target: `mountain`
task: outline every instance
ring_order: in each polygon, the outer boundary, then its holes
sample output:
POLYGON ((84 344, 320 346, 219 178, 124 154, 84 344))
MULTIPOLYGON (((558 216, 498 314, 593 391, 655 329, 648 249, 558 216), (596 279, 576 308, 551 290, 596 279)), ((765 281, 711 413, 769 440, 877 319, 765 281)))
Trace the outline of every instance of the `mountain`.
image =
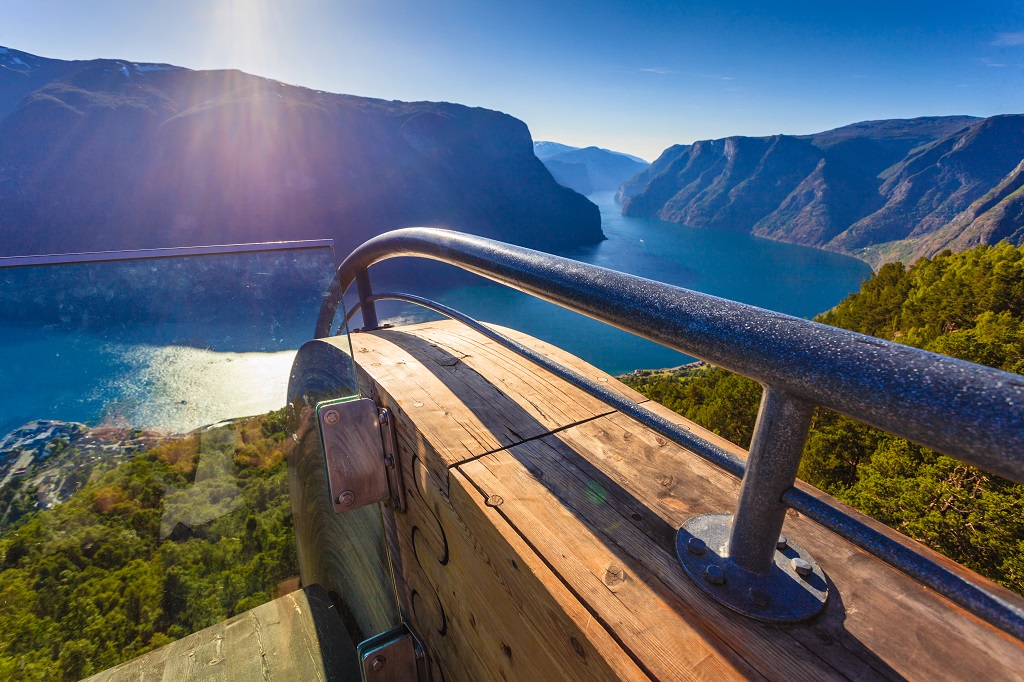
POLYGON ((140 248, 332 237, 340 255, 379 232, 410 225, 445 226, 544 249, 603 240, 598 208, 579 194, 557 184, 535 154, 526 124, 504 113, 446 103, 388 101, 314 91, 234 71, 197 71, 161 64, 139 64, 121 60, 61 61, 0 47, 0 255, 140 248))
POLYGON ((947 248, 958 250, 1006 238, 1019 245, 1024 239, 1024 115, 1005 115, 982 119, 960 116, 862 122, 813 135, 727 138, 670 147, 648 169, 621 185, 618 195, 626 215, 652 217, 702 227, 742 231, 777 240, 830 249, 859 256, 876 265, 893 260, 931 256, 947 248))
MULTIPOLYGON (((562 153, 580 150, 581 148, 550 141, 536 141, 534 144, 534 150, 537 157, 543 161, 562 153)), ((639 157, 624 153, 601 148, 591 147, 587 149, 596 149, 616 155, 625 157, 646 166, 650 163, 639 157)))
POLYGON ((659 175, 681 154, 688 149, 690 145, 673 145, 664 151, 654 162, 631 178, 622 183, 617 192, 616 199, 623 204, 628 198, 640 193, 653 178, 659 175))
POLYGON ((555 142, 547 141, 534 141, 534 150, 535 154, 540 160, 545 161, 550 158, 559 154, 570 151, 578 150, 579 148, 555 142))
POLYGON ((577 148, 553 142, 540 141, 534 143, 535 153, 561 185, 571 188, 584 195, 588 195, 598 191, 614 191, 625 181, 647 168, 649 164, 645 161, 633 156, 595 147, 577 148))
POLYGON ((886 171, 879 192, 886 202, 876 211, 860 219, 833 240, 832 246, 848 251, 890 242, 916 242, 930 242, 929 253, 923 254, 915 247, 910 255, 932 255, 951 245, 952 239, 935 241, 935 234, 1008 178, 1024 158, 1024 115, 990 117, 914 152, 886 171))

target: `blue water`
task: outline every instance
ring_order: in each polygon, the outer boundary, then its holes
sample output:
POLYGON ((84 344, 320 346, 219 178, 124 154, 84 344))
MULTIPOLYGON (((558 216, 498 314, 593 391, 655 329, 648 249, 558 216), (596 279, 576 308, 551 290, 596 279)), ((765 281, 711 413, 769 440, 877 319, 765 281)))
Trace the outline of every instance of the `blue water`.
MULTIPOLYGON (((808 319, 834 306, 872 274, 869 265, 855 258, 816 249, 781 243, 745 234, 695 228, 657 220, 624 217, 610 192, 589 197, 601 208, 603 229, 608 239, 596 245, 559 253, 574 259, 808 319)), ((479 319, 515 328, 564 348, 611 374, 622 374, 638 368, 672 367, 689 362, 692 358, 535 298, 476 277, 473 284, 448 287, 427 282, 395 282, 387 284, 434 299, 479 319)), ((402 323, 438 319, 437 315, 409 306, 386 302, 378 304, 382 322, 402 323)))
MULTIPOLYGON (((315 298, 301 310, 262 303, 260 309, 278 308, 268 319, 221 317, 214 324, 187 320, 156 325, 117 320, 114 328, 91 325, 70 329, 61 324, 0 323, 0 436, 32 419, 59 419, 93 424, 112 423, 180 432, 227 418, 260 413, 283 405, 293 352, 311 333, 316 312, 315 298)), ((806 318, 833 307, 870 275, 869 265, 850 257, 734 233, 697 229, 660 221, 622 217, 610 193, 590 197, 601 207, 605 242, 560 253, 575 259, 806 318)), ((479 319, 512 327, 559 346, 615 375, 639 368, 672 367, 688 362, 690 358, 600 323, 482 279, 461 277, 455 285, 419 277, 419 281, 399 280, 388 285, 438 300, 479 319)), ((383 321, 412 322, 438 318, 422 309, 381 302, 380 311, 383 321)))

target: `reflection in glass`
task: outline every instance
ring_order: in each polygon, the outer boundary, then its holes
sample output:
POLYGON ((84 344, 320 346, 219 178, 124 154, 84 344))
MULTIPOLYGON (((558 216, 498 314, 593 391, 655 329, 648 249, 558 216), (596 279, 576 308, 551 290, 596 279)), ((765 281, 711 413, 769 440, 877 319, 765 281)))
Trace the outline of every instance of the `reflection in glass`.
POLYGON ((41 416, 96 425, 100 423, 183 432, 228 417, 260 413, 283 405, 292 354, 311 334, 322 293, 333 271, 333 255, 330 247, 296 250, 0 269, 0 434, 41 416))
MULTIPOLYGON (((288 490, 285 405, 290 369, 297 348, 311 336, 323 293, 336 266, 331 247, 304 245, 244 252, 92 262, 10 267, 0 258, 0 680, 80 679, 299 588, 299 569, 288 490)), ((350 362, 343 364, 345 386, 354 387, 350 362)))

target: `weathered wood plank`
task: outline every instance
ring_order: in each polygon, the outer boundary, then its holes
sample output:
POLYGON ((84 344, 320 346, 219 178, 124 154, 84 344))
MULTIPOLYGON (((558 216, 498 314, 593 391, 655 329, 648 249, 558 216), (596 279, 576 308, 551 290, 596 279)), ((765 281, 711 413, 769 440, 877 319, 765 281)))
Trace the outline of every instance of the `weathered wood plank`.
MULTIPOLYGON (((432 445, 421 453, 428 470, 442 491, 447 491, 447 469, 457 463, 612 412, 607 405, 546 372, 538 373, 535 367, 510 351, 463 327, 441 322, 409 326, 398 330, 353 334, 351 339, 358 372, 372 374, 373 381, 359 380, 376 400, 394 410, 399 419, 415 418, 420 436, 432 445), (387 386, 401 386, 400 394, 389 394, 387 386)), ((592 367, 587 373, 612 385, 619 383, 592 367)), ((639 396, 629 388, 618 384, 625 395, 639 396)))
POLYGON ((237 681, 294 682, 299 679, 325 682, 341 682, 354 668, 355 651, 337 616, 326 603, 326 598, 314 587, 294 592, 110 669, 88 678, 89 682, 175 682, 216 680, 237 681))
MULTIPOLYGON (((552 437, 516 446, 512 451, 496 453, 459 468, 487 493, 494 491, 507 499, 501 511, 564 576, 569 576, 575 589, 593 595, 588 601, 607 618, 623 624, 629 613, 650 611, 640 606, 648 601, 661 604, 656 621, 667 634, 653 638, 648 622, 631 632, 621 624, 619 634, 624 646, 635 648, 639 657, 656 661, 663 666, 655 671, 658 679, 680 679, 682 673, 654 655, 668 641, 683 639, 675 651, 693 651, 686 639, 703 639, 712 644, 720 642, 717 655, 742 659, 768 678, 812 679, 843 679, 844 675, 810 649, 792 640, 788 633, 777 627, 737 620, 732 613, 710 600, 680 571, 672 543, 674 528, 656 528, 642 512, 645 507, 596 470, 585 471, 573 466, 569 447, 552 437), (611 566, 618 566, 628 578, 614 600, 604 598, 601 588, 611 566), (660 539, 653 543, 648 533, 660 539)), ((681 481, 669 475, 668 490, 681 481)), ((676 500, 666 494, 662 502, 676 500)), ((667 481, 659 477, 658 486, 667 481)))
MULTIPOLYGON (((857 658, 870 668, 885 675, 940 676, 953 672, 985 672, 998 678, 1011 660, 1024 669, 1024 649, 1017 641, 993 630, 940 596, 791 510, 784 530, 815 556, 835 584, 835 597, 825 614, 810 625, 791 626, 785 631, 835 664, 850 651, 859 651, 857 658), (927 661, 910 661, 904 645, 892 636, 889 628, 898 623, 902 635, 940 644, 953 637, 960 647, 939 646, 927 655, 927 661)), ((731 511, 736 502, 739 482, 673 443, 663 444, 658 436, 624 415, 617 414, 557 433, 548 440, 568 445, 562 456, 582 460, 608 476, 629 497, 657 512, 667 528, 674 530, 695 513, 731 511), (666 487, 666 474, 673 478, 666 487)), ((671 537, 656 533, 645 532, 669 554, 675 553, 671 537)), ((675 573, 672 563, 664 568, 665 576, 675 573)), ((689 584, 681 581, 674 589, 683 591, 689 584)), ((630 542, 628 534, 615 537, 630 542)), ((843 671, 855 663, 850 659, 843 671)))
MULTIPOLYGON (((680 584, 664 585, 655 572, 673 565, 674 555, 649 556, 656 551, 649 541, 632 544, 628 536, 642 536, 632 526, 633 507, 617 503, 608 487, 584 475, 574 476, 556 463, 544 460, 560 455, 544 440, 519 445, 511 452, 496 453, 459 467, 484 495, 500 495, 504 500, 498 511, 533 546, 592 608, 603 622, 612 623, 622 645, 645 663, 655 679, 730 679, 738 677, 776 676, 784 672, 796 679, 839 679, 834 670, 824 666, 783 634, 764 627, 753 633, 742 627, 742 635, 771 640, 767 644, 775 655, 753 656, 749 665, 742 658, 752 653, 746 645, 737 646, 729 636, 737 632, 718 632, 706 625, 707 614, 688 605, 699 591, 687 583, 681 596, 672 591, 680 584), (784 665, 770 666, 784 650, 788 658, 784 665), (523 465, 528 458, 530 469, 523 465)), ((731 614, 723 614, 727 623, 731 614)))
MULTIPOLYGON (((563 365, 572 369, 597 382, 607 384, 610 389, 638 403, 647 402, 646 396, 618 381, 614 377, 558 347, 535 338, 514 329, 494 324, 488 324, 490 328, 512 339, 530 347, 534 350, 563 365)), ((452 337, 459 338, 459 351, 471 354, 471 348, 486 348, 488 356, 504 362, 503 366, 519 373, 523 367, 532 368, 534 364, 526 362, 517 354, 461 325, 454 326, 446 321, 443 325, 427 324, 416 330, 417 335, 442 345, 450 345, 452 337)))
MULTIPOLYGON (((444 322, 354 336, 361 387, 396 411, 403 462, 409 462, 406 483, 415 495, 408 514, 397 519, 407 580, 415 590, 436 592, 414 615, 424 629, 444 612, 452 637, 425 636, 449 679, 493 679, 541 675, 546 666, 569 665, 547 651, 564 652, 565 622, 537 617, 555 605, 588 637, 577 642, 609 660, 627 661, 657 679, 721 678, 737 675, 775 679, 845 679, 982 677, 988 679, 1014 679, 1024 667, 1024 647, 899 573, 791 511, 786 530, 813 552, 837 585, 824 616, 800 626, 771 626, 739 617, 706 597, 683 573, 674 554, 674 531, 688 516, 708 511, 732 511, 739 482, 628 418, 578 397, 572 388, 523 359, 489 349, 486 339, 444 322), (524 670, 495 655, 493 633, 506 631, 510 625, 546 633, 538 661, 524 670), (612 645, 593 639, 595 626, 612 640, 612 645), (487 621, 486 636, 473 631, 487 621)), ((646 406, 700 433, 703 429, 650 402, 646 406)), ((708 438, 741 455, 744 451, 712 435, 708 438)), ((595 372, 577 359, 576 370, 595 372)))
POLYGON ((453 473, 449 499, 433 486, 422 460, 403 455, 408 444, 399 425, 399 439, 407 486, 408 513, 396 516, 402 550, 404 578, 410 590, 412 623, 448 680, 486 680, 491 679, 536 681, 552 679, 604 680, 645 680, 649 679, 542 561, 521 541, 457 471, 453 473))

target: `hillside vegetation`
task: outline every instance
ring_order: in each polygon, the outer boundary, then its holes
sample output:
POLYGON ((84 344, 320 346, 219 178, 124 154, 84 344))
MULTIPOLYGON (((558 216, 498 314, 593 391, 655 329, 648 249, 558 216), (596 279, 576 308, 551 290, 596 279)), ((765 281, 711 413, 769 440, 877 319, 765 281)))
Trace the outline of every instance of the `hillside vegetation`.
MULTIPOLYGON (((817 408, 798 476, 850 505, 1005 586, 1024 595, 1024 487, 821 408, 817 408)), ((899 263, 888 264, 839 305, 816 318, 819 322, 1014 372, 1024 374, 1024 250, 1003 242, 993 247, 983 246, 956 255, 946 251, 931 259, 921 259, 907 270, 899 263)), ((761 390, 755 382, 718 368, 670 373, 651 373, 625 378, 626 383, 690 419, 743 446, 749 448, 761 390)))
POLYGON ((283 411, 195 434, 159 446, 93 478, 66 502, 52 509, 28 515, 23 523, 0 536, 0 680, 78 680, 270 600, 273 588, 298 573, 287 488, 287 474, 284 455, 283 411))

